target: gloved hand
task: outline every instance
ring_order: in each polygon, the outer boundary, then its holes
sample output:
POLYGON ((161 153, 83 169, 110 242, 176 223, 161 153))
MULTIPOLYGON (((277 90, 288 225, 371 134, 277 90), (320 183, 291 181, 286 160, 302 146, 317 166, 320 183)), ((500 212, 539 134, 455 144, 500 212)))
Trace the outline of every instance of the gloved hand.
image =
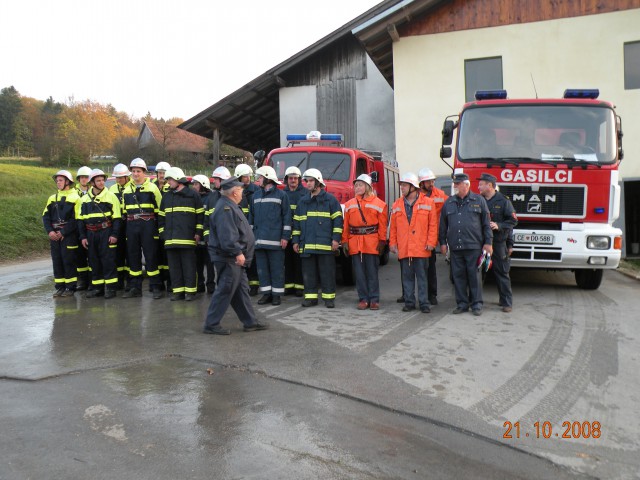
POLYGON ((385 241, 380 240, 378 243, 377 250, 379 255, 382 255, 385 249, 386 243, 385 241))
POLYGON ((350 255, 349 254, 349 250, 348 243, 344 243, 342 246, 343 251, 346 256, 350 255))

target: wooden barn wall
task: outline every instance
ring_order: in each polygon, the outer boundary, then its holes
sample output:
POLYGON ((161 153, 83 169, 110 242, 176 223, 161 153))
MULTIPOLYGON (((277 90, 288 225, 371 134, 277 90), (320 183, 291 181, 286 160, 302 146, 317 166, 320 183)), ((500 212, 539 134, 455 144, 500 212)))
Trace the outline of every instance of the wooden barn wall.
POLYGON ((320 131, 326 133, 342 133, 344 136, 344 145, 348 147, 356 147, 357 141, 357 115, 356 80, 352 78, 339 79, 329 83, 323 84, 317 86, 316 103, 317 126, 320 131))
POLYGON ((344 79, 348 78, 359 79, 366 79, 366 62, 365 51, 358 41, 353 36, 348 35, 319 52, 292 69, 281 75, 285 81, 287 87, 318 85, 328 83, 338 79, 344 79))
POLYGON ((525 23, 580 16, 613 12, 631 9, 640 8, 640 0, 510 0, 506 1, 496 0, 451 0, 398 29, 401 36, 412 36, 421 35, 525 23))

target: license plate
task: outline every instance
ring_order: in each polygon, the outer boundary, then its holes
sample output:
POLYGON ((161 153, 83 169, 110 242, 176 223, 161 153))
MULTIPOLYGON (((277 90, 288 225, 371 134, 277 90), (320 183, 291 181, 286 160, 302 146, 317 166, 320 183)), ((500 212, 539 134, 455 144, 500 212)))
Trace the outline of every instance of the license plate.
POLYGON ((554 236, 546 234, 535 234, 515 233, 515 242, 520 243, 543 244, 551 245, 554 241, 554 236))

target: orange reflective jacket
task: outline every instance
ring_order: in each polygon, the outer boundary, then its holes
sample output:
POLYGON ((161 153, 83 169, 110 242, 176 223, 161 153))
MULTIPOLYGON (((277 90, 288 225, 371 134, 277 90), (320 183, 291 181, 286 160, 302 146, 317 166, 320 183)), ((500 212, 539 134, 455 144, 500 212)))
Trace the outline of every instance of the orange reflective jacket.
POLYGON ((442 190, 434 186, 433 185, 431 195, 427 196, 423 190, 422 192, 423 194, 434 201, 435 206, 436 210, 436 216, 437 220, 436 231, 437 232, 439 225, 439 220, 441 211, 443 207, 444 203, 449 196, 442 190))
POLYGON ((369 197, 365 198, 358 196, 348 201, 344 207, 344 222, 342 238, 342 243, 348 243, 349 254, 353 255, 361 253, 366 254, 378 254, 378 245, 381 240, 386 242, 387 236, 388 208, 387 204, 374 195, 370 195, 369 197))
POLYGON ((392 207, 390 233, 390 247, 397 246, 399 259, 416 257, 422 258, 431 256, 431 251, 427 250, 427 246, 435 247, 437 243, 438 218, 435 205, 433 200, 420 193, 412 208, 412 216, 410 225, 405 210, 404 197, 397 198, 392 207))

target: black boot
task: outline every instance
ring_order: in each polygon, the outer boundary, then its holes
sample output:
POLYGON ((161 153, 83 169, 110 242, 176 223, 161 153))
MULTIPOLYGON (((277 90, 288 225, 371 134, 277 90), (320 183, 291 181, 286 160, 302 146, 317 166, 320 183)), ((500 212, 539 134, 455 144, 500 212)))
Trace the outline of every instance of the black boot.
POLYGON ((272 296, 269 294, 264 294, 258 301, 257 303, 260 305, 262 305, 273 302, 272 301, 272 296))

